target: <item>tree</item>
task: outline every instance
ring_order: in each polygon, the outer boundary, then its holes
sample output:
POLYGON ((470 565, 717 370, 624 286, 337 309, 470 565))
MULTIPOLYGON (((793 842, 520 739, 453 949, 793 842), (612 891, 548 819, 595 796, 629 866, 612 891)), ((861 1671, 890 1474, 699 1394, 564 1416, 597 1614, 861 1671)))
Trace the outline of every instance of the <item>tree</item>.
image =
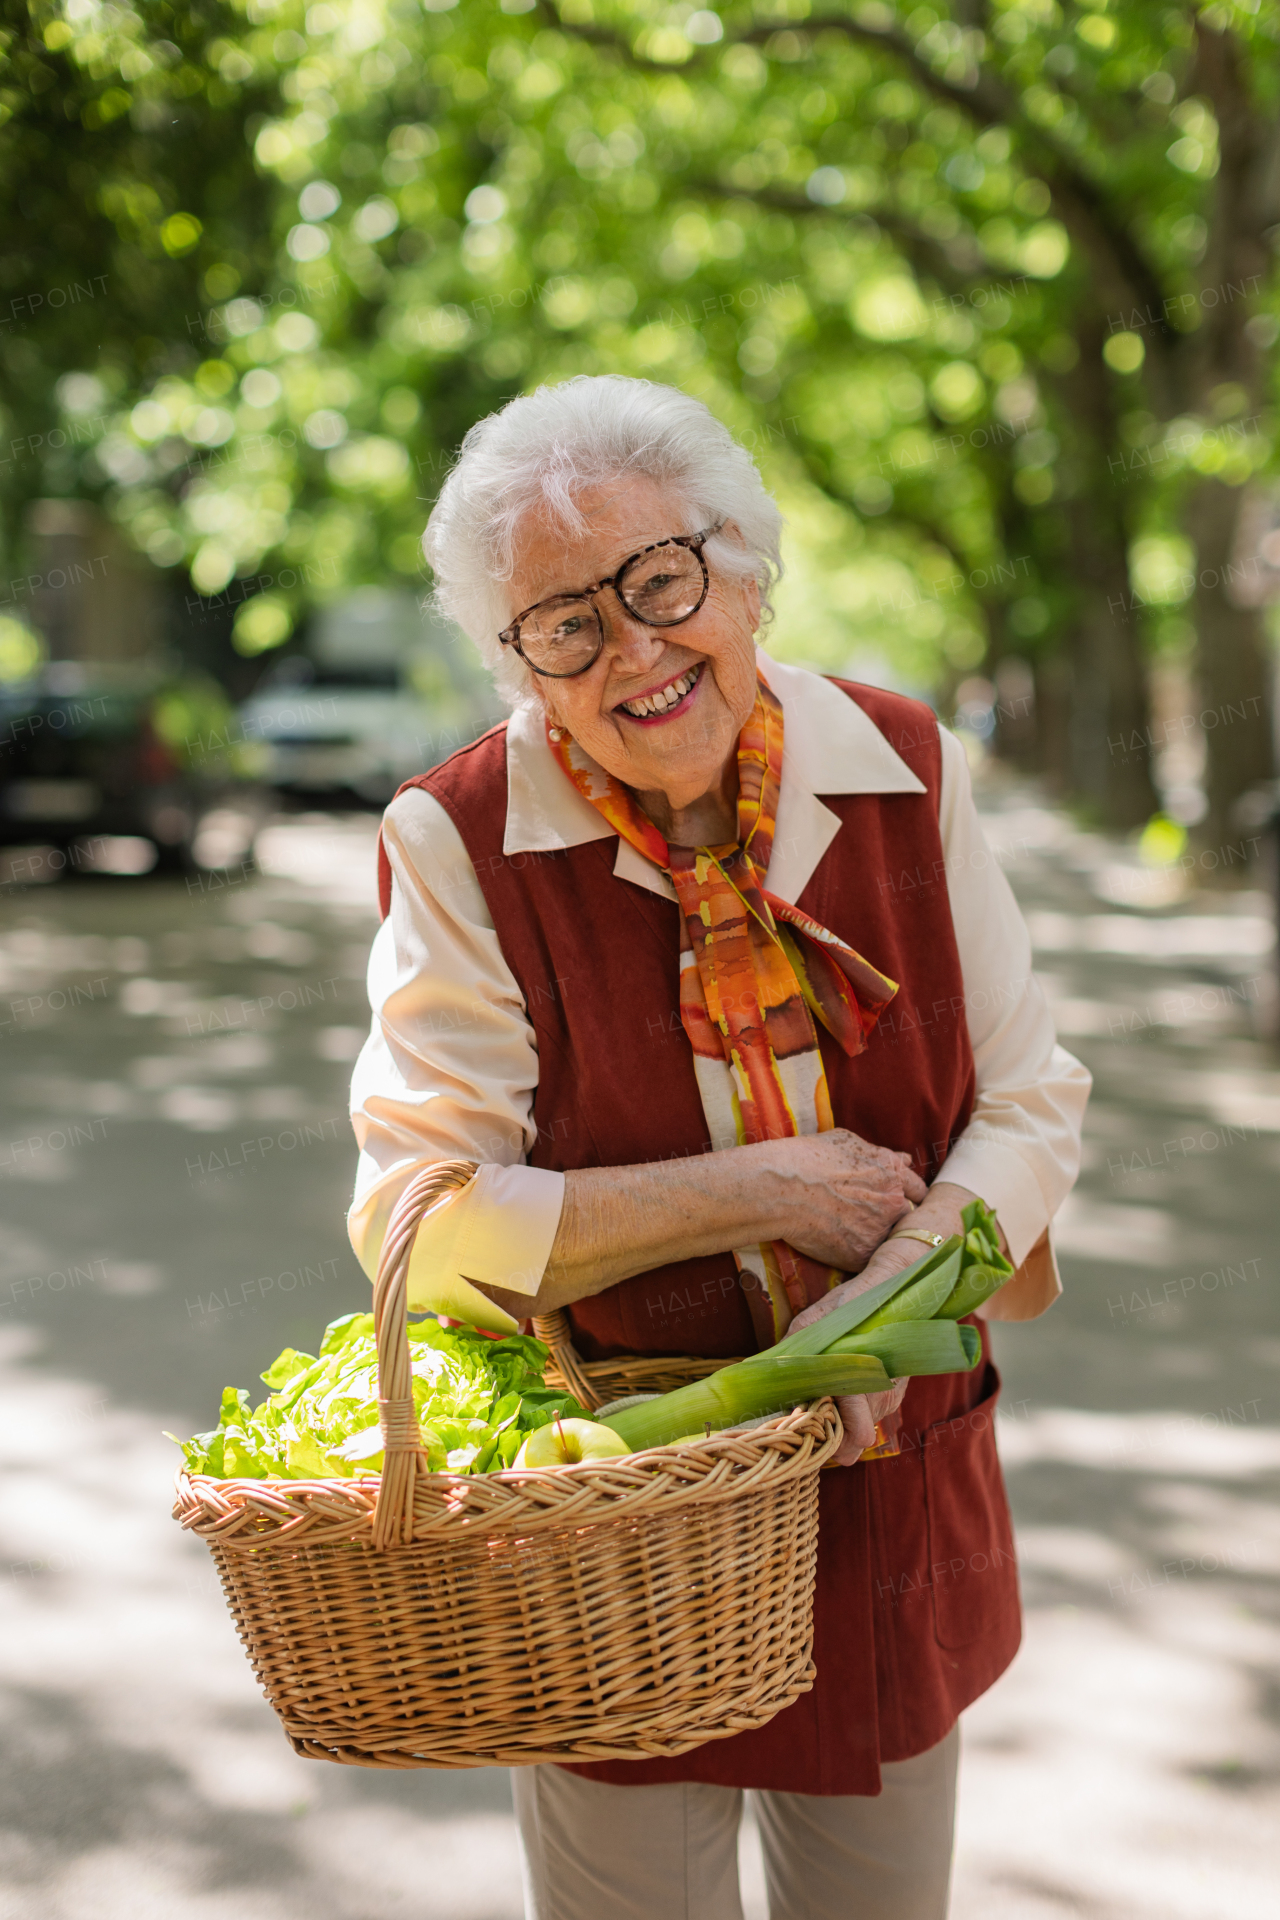
MULTIPOLYGON (((1121 820, 1141 818, 1151 794, 1144 763, 1120 743, 1145 738, 1142 650, 1134 643, 1143 601, 1129 581, 1129 554, 1138 535, 1175 509, 1148 486, 1156 458, 1178 471, 1185 526, 1193 545, 1198 670, 1205 707, 1234 721, 1209 733, 1209 835, 1228 830, 1234 798, 1271 772, 1267 656, 1258 613, 1232 596, 1233 577, 1252 557, 1237 554, 1244 480, 1269 457, 1265 347, 1274 339, 1270 232, 1280 218, 1280 121, 1276 116, 1277 10, 1267 6, 1059 6, 1052 0, 1000 6, 810 8, 807 0, 776 10, 731 8, 685 20, 684 49, 640 7, 538 0, 539 16, 625 66, 731 72, 738 48, 760 48, 771 64, 764 118, 818 78, 841 103, 816 146, 805 194, 828 207, 855 201, 893 237, 925 285, 972 287, 975 267, 1008 267, 1037 234, 1012 232, 1005 209, 1053 215, 1071 245, 1032 361, 1048 394, 1062 454, 1050 467, 1064 513, 1058 573, 1076 584, 1066 637, 1072 673, 1072 784, 1121 820), (870 171, 863 150, 873 123, 902 135, 882 141, 870 171), (870 53, 871 66, 850 60, 851 48, 870 53), (939 125, 939 105, 960 124, 939 125)), ((758 141, 759 122, 721 159, 714 188, 799 207, 797 151, 758 141)), ((787 131, 807 116, 802 98, 787 131)))
POLYGON ((168 326, 165 359, 119 377, 120 410, 62 488, 93 486, 159 565, 188 566, 200 593, 235 597, 243 651, 280 642, 304 601, 356 579, 417 575, 420 521, 468 424, 534 379, 617 368, 695 389, 758 451, 824 591, 797 567, 782 621, 792 645, 835 667, 859 644, 880 645, 948 696, 964 675, 1031 660, 1038 682, 1042 753, 1100 817, 1135 824, 1153 807, 1145 667, 1152 648, 1181 646, 1191 579, 1206 703, 1251 712, 1211 737, 1211 831, 1268 763, 1260 617, 1229 597, 1243 481, 1270 458, 1263 349, 1274 331, 1267 232, 1275 9, 1019 5, 934 7, 767 5, 656 12, 643 0, 520 0, 422 12, 408 0, 250 0, 247 18, 193 28, 191 64, 223 124, 222 167, 247 179, 245 238, 221 231, 194 178, 182 207, 203 224, 197 338, 168 326))
POLYGON ((14 0, 0 29, 0 170, 5 182, 0 251, 0 404, 4 412, 0 488, 12 552, 29 499, 77 490, 85 477, 80 463, 105 432, 113 402, 130 405, 174 367, 200 359, 208 282, 224 287, 264 271, 270 259, 268 202, 272 188, 254 169, 245 127, 264 97, 233 64, 232 40, 243 20, 224 0, 154 0, 143 9, 121 0, 107 8, 62 8, 45 0, 14 0))

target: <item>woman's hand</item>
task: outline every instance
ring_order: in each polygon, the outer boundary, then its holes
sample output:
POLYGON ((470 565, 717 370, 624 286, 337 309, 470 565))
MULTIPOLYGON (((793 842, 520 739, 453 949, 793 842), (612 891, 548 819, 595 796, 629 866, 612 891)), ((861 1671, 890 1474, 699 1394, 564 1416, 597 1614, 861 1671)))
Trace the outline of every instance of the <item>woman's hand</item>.
MULTIPOLYGON (((819 1321, 843 1302, 856 1297, 920 1260, 930 1249, 916 1238, 884 1238, 857 1277, 845 1282, 794 1318, 792 1330, 819 1321)), ((864 1450, 874 1444, 876 1424, 901 1405, 909 1382, 905 1380, 896 1381, 890 1391, 872 1395, 847 1396, 836 1401, 845 1429, 845 1438, 832 1464, 853 1465, 864 1450)), ((920 1206, 911 1213, 909 1225, 947 1238, 963 1231, 962 1209, 977 1196, 952 1183, 938 1183, 928 1191, 920 1206)))
POLYGON ((566 1174, 564 1205, 551 1254, 536 1297, 484 1283, 481 1290, 514 1317, 546 1313, 597 1293, 623 1279, 678 1260, 687 1260, 781 1239, 827 1265, 856 1273, 926 1190, 906 1154, 872 1145, 846 1129, 820 1135, 770 1141, 637 1166, 571 1170, 566 1174))
POLYGON ((750 1151, 769 1154, 767 1190, 777 1211, 776 1225, 767 1238, 784 1240, 806 1255, 844 1271, 859 1272, 893 1227, 927 1197, 926 1185, 912 1169, 909 1155, 871 1144, 850 1131, 839 1129, 822 1134, 781 1140, 750 1151))

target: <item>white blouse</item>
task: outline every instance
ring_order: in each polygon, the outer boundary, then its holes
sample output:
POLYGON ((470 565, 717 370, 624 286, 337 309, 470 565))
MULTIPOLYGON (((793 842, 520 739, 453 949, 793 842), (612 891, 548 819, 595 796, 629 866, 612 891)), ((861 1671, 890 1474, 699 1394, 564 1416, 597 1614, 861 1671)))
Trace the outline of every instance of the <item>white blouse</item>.
MULTIPOLYGON (((367 975, 373 1027, 352 1074, 352 1117, 360 1152, 349 1230, 356 1256, 372 1278, 390 1213, 407 1182, 426 1164, 450 1158, 479 1162, 477 1178, 429 1215, 418 1234, 410 1269, 410 1301, 500 1328, 513 1324, 470 1281, 535 1295, 549 1258, 563 1203, 564 1175, 524 1164, 537 1135, 531 1112, 538 1078, 537 1042, 521 991, 503 955, 476 871, 451 817, 429 793, 411 788, 388 807, 382 832, 393 875, 391 910, 373 943, 367 975)), ((1089 1073, 1057 1043, 1043 992, 1033 976, 1029 936, 1010 887, 981 831, 962 743, 943 727, 940 828, 977 1077, 973 1116, 936 1176, 978 1193, 999 1216, 1019 1275, 992 1303, 992 1317, 1025 1318, 1042 1312, 1061 1289, 1047 1229, 1077 1177, 1089 1073)), ((923 785, 860 708, 819 676, 759 654, 759 667, 784 706, 785 754, 768 889, 794 903, 842 824, 820 794, 924 792, 923 785)), ((566 779, 547 747, 540 714, 520 709, 507 731, 508 807, 502 857, 559 849, 617 835, 566 779)), ((668 876, 620 839, 614 873, 673 900, 668 876)))

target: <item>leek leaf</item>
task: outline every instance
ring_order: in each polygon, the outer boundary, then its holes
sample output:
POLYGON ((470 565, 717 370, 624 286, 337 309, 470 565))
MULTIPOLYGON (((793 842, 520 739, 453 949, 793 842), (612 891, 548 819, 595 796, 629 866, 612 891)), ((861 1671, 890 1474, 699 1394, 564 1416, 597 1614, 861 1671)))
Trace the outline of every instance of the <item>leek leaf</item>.
POLYGON ((763 1415, 785 1411, 823 1396, 887 1391, 892 1381, 873 1356, 784 1356, 774 1349, 696 1382, 604 1417, 602 1423, 612 1428, 634 1450, 666 1444, 709 1427, 715 1432, 763 1415))
POLYGON ((1011 1275, 1012 1269, 1002 1272, 992 1266, 975 1262, 964 1271, 952 1292, 936 1312, 935 1318, 956 1321, 973 1312, 1005 1284, 1011 1275))
POLYGON ((861 1325, 905 1287, 930 1273, 960 1245, 957 1235, 937 1249, 933 1249, 906 1269, 836 1307, 817 1321, 788 1334, 770 1351, 798 1355, 820 1354, 837 1339, 861 1325))
POLYGON ((868 1331, 863 1329, 842 1337, 826 1355, 863 1353, 877 1357, 890 1377, 911 1377, 968 1371, 977 1363, 982 1343, 976 1328, 959 1326, 952 1320, 934 1320, 895 1324, 868 1331))
POLYGON ((967 1205, 962 1216, 966 1228, 965 1249, 959 1278, 953 1291, 944 1304, 937 1309, 936 1317, 956 1320, 976 1310, 1012 1277, 1014 1269, 999 1249, 995 1218, 980 1200, 967 1205))
POLYGON ((938 1312, 952 1293, 961 1270, 963 1247, 955 1241, 953 1251, 944 1257, 945 1246, 935 1250, 939 1262, 880 1307, 861 1323, 864 1330, 905 1321, 928 1321, 938 1312))

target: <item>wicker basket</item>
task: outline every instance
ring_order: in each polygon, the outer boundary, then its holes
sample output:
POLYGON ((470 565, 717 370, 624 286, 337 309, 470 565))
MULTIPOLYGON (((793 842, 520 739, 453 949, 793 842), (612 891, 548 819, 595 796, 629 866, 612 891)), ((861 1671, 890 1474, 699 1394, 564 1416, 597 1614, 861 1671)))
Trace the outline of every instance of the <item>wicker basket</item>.
MULTIPOLYGON (((361 1481, 225 1480, 179 1473, 175 1517, 208 1541, 251 1664, 297 1753, 374 1768, 448 1767, 662 1757, 763 1725, 813 1685, 812 1608, 818 1529, 818 1469, 838 1448, 842 1428, 830 1400, 740 1433, 559 1470, 464 1476, 427 1473, 411 1405, 406 1312, 407 1257, 422 1214, 442 1197, 441 1173, 433 1168, 409 1186, 389 1225, 374 1295, 386 1460, 383 1475, 361 1481)), ((592 1401, 679 1384, 724 1362, 577 1362, 562 1323, 552 1327, 561 1377, 584 1376, 592 1401)))

